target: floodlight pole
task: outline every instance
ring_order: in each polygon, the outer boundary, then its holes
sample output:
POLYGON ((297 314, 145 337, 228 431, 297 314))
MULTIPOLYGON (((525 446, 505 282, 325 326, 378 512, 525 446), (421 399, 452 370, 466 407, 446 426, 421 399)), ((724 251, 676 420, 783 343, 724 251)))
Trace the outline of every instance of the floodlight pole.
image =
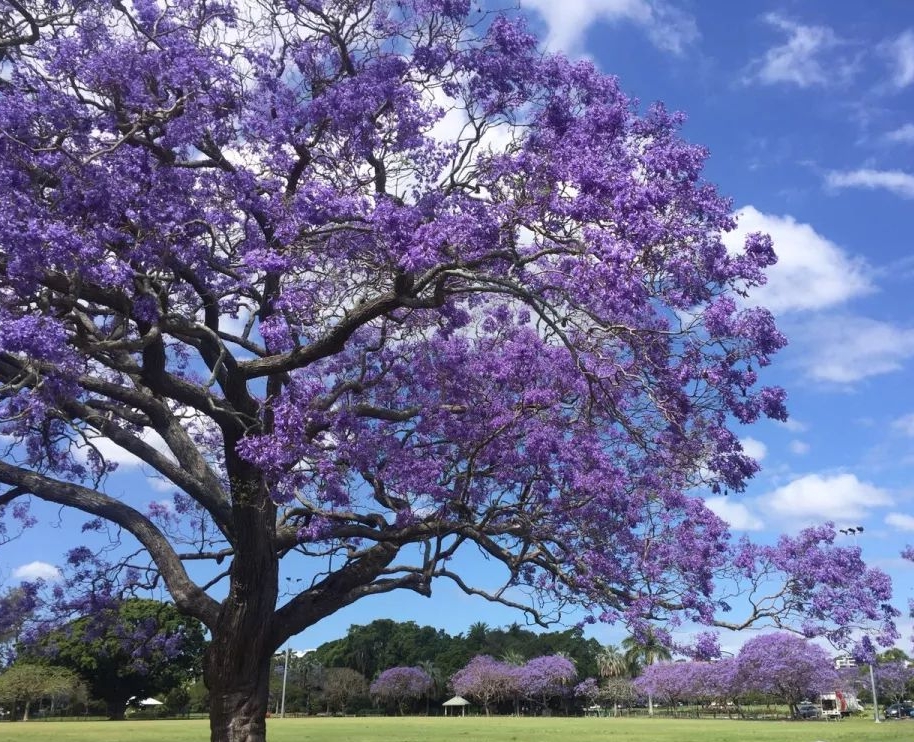
POLYGON ((878 708, 878 703, 875 679, 874 674, 873 663, 869 662, 869 671, 874 710, 874 723, 880 723, 878 708))
POLYGON ((280 714, 280 718, 284 718, 285 712, 286 691, 290 653, 290 648, 288 644, 285 653, 285 658, 283 675, 281 703, 280 714))

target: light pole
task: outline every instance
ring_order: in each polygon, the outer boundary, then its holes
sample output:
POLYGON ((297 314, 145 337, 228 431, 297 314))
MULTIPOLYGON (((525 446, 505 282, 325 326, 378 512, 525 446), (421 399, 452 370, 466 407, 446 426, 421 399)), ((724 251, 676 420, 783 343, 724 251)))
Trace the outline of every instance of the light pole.
POLYGON ((290 646, 287 644, 285 656, 282 685, 281 701, 280 714, 280 718, 284 718, 285 712, 286 689, 290 656, 290 646))
POLYGON ((873 664, 871 661, 869 664, 869 672, 874 709, 873 711, 875 723, 880 723, 878 708, 878 703, 876 687, 873 664))

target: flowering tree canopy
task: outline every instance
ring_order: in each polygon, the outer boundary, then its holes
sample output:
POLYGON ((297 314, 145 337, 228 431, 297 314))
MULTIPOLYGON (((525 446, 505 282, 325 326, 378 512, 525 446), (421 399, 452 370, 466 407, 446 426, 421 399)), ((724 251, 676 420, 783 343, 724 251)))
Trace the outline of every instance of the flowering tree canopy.
POLYGON ((874 666, 874 676, 876 683, 879 697, 885 700, 901 701, 909 696, 911 687, 914 682, 914 667, 909 666, 908 662, 899 660, 900 661, 880 662, 874 666))
POLYGON ((560 695, 572 694, 577 676, 577 671, 573 662, 566 657, 559 655, 547 655, 533 658, 527 662, 521 667, 519 672, 521 692, 526 696, 538 700, 545 705, 549 698, 560 695))
POLYGON ((720 235, 735 227, 730 203, 700 176, 706 152, 677 136, 682 117, 657 105, 640 114, 617 84, 590 64, 543 53, 519 20, 482 13, 470 0, 125 0, 13 0, 0 18, 0 432, 7 447, 0 463, 0 504, 12 524, 31 525, 28 497, 83 512, 91 529, 107 521, 137 540, 180 610, 202 621, 213 634, 205 665, 213 740, 263 740, 271 655, 287 638, 364 596, 405 588, 427 596, 435 578, 525 610, 544 623, 571 602, 603 621, 689 618, 712 624, 724 603, 714 578, 730 576, 766 592, 748 621, 808 617, 810 633, 887 614, 888 581, 861 563, 858 549, 833 547, 834 529, 821 528, 767 550, 729 542, 725 524, 687 491, 693 484, 738 491, 757 468, 727 425, 785 416, 783 390, 758 385, 758 373, 785 342, 767 311, 743 300, 776 259, 769 238, 754 233, 737 252, 727 252, 720 235), (176 491, 172 504, 145 507, 110 484, 115 460, 129 456, 176 491), (454 555, 474 545, 503 566, 504 588, 484 592, 461 575, 454 555), (302 591, 280 596, 280 561, 286 574, 302 575, 302 591))
POLYGON ((501 701, 519 696, 522 688, 521 679, 522 668, 495 659, 487 655, 477 655, 467 665, 452 676, 450 683, 455 693, 481 703, 489 716, 492 705, 501 701))
POLYGON ((734 681, 738 661, 733 657, 715 662, 695 661, 663 662, 649 665, 634 682, 635 689, 646 696, 658 698, 671 705, 684 700, 697 701, 725 700, 733 697, 735 688, 734 681))
POLYGON ((774 695, 786 702, 795 711, 797 703, 804 698, 835 690, 839 683, 839 677, 829 654, 821 647, 793 634, 779 632, 755 637, 745 643, 738 654, 734 683, 738 693, 753 691, 774 695))
POLYGON ((428 693, 432 685, 432 679, 426 671, 419 667, 394 667, 383 671, 370 685, 370 693, 381 701, 396 703, 402 714, 407 703, 428 693))

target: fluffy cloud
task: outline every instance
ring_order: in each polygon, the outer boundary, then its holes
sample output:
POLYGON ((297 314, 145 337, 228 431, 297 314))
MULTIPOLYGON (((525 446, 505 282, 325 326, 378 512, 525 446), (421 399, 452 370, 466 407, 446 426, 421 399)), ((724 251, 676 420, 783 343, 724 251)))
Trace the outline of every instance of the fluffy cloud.
POLYGON ((572 54, 581 53, 588 30, 597 22, 629 22, 641 27, 647 34, 653 44, 664 51, 680 54, 700 36, 694 18, 662 0, 521 0, 521 9, 531 9, 544 19, 548 28, 547 47, 572 54))
POLYGON ((727 497, 718 496, 705 499, 706 506, 719 517, 730 525, 732 529, 739 531, 761 530, 764 525, 760 518, 753 514, 746 505, 734 501, 727 497))
POLYGON ((762 461, 767 455, 768 450, 766 445, 762 442, 750 437, 748 437, 740 440, 744 453, 757 461, 762 461))
MULTIPOLYGON (((96 447, 106 461, 117 464, 122 468, 140 466, 144 462, 106 437, 97 436, 91 439, 92 444, 96 447)), ((145 429, 140 436, 143 441, 149 444, 159 451, 170 455, 170 452, 164 440, 155 432, 149 429, 145 429)), ((82 448, 79 453, 85 458, 88 449, 82 448)))
POLYGON ((61 574, 58 568, 48 563, 40 561, 35 561, 22 565, 14 570, 12 574, 13 578, 21 580, 32 580, 41 579, 51 581, 59 579, 61 574))
POLYGON ((908 199, 914 199, 914 175, 898 170, 878 170, 867 168, 863 168, 851 171, 833 171, 826 174, 826 185, 832 189, 861 188, 871 190, 886 190, 898 196, 908 199))
POLYGON ((777 216, 763 213, 750 205, 737 211, 738 229, 724 236, 725 243, 732 252, 741 249, 747 233, 763 232, 771 235, 779 260, 768 272, 768 284, 752 292, 751 301, 765 306, 777 313, 828 308, 872 291, 866 265, 860 260, 850 257, 838 246, 815 231, 811 225, 797 222, 792 216, 777 216))
POLYGON ((903 88, 914 83, 914 30, 908 29, 893 40, 883 45, 882 50, 889 59, 893 84, 899 88, 903 88))
POLYGON ((914 516, 900 513, 890 513, 885 518, 885 523, 899 530, 906 531, 910 531, 914 532, 914 516))
POLYGON ((763 57, 753 62, 745 82, 757 81, 766 84, 791 84, 803 88, 819 85, 825 85, 848 78, 853 73, 853 66, 828 58, 828 53, 843 44, 830 27, 803 25, 776 13, 769 13, 763 19, 770 25, 788 35, 786 42, 768 50, 763 57))
POLYGON ((795 346, 804 348, 806 352, 798 361, 808 377, 814 380, 844 384, 849 384, 866 378, 900 370, 907 359, 914 357, 914 329, 899 327, 889 323, 863 317, 832 315, 802 325, 791 331, 790 336, 795 346))
POLYGON ((892 504, 892 500, 887 492, 873 485, 859 480, 852 474, 823 475, 809 474, 794 480, 763 497, 766 506, 775 513, 794 520, 820 522, 828 520, 852 521, 864 518, 871 509, 892 504))

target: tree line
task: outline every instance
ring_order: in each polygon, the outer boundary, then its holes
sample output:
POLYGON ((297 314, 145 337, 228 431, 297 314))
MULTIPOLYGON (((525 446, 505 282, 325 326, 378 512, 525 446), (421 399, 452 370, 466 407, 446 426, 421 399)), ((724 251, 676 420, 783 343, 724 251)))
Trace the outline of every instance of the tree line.
MULTIPOLYGON (((441 703, 456 693, 466 698, 480 714, 572 714, 597 705, 614 713, 641 704, 652 714, 654 705, 712 707, 737 715, 750 703, 784 703, 796 714, 799 701, 836 689, 867 697, 866 679, 857 668, 836 671, 831 655, 819 646, 790 633, 763 634, 748 640, 738 654, 711 662, 676 659, 655 633, 627 637, 617 646, 585 637, 580 627, 551 632, 535 632, 516 623, 498 628, 478 621, 456 635, 414 622, 379 619, 367 624, 350 626, 345 635, 313 650, 280 652, 274 656, 270 677, 270 711, 294 714, 407 713, 441 714, 441 703)), ((34 709, 50 715, 104 714, 113 719, 123 718, 130 702, 158 694, 168 715, 209 712, 209 695, 200 674, 207 643, 202 625, 177 613, 172 605, 150 600, 132 599, 104 606, 57 627, 21 626, 13 643, 8 632, 0 674, 0 703, 9 716, 27 720, 34 709)), ((894 648, 879 656, 874 669, 880 698, 887 703, 911 696, 914 673, 902 651, 894 648)), ((5 599, 23 601, 23 594, 9 593, 5 599)))

